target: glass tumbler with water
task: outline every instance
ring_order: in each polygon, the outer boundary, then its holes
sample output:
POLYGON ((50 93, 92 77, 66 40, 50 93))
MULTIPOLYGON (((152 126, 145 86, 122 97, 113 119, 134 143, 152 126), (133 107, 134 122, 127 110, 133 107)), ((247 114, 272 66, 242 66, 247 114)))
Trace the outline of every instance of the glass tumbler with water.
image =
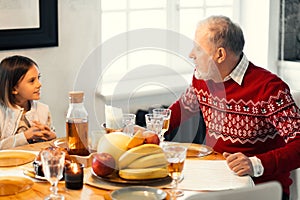
POLYGON ((162 136, 161 132, 163 125, 164 119, 162 115, 152 114, 147 114, 145 115, 146 127, 147 129, 152 131, 156 133, 159 137, 161 143, 163 140, 163 134, 162 136))

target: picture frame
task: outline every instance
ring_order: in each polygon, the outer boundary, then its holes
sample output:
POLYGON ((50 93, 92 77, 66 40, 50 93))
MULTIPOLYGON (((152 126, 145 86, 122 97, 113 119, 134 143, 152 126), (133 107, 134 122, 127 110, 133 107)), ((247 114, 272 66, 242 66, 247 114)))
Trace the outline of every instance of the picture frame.
POLYGON ((0 30, 0 50, 24 49, 29 48, 36 48, 45 47, 58 46, 58 13, 57 0, 39 0, 39 21, 40 23, 38 28, 9 29, 0 30))

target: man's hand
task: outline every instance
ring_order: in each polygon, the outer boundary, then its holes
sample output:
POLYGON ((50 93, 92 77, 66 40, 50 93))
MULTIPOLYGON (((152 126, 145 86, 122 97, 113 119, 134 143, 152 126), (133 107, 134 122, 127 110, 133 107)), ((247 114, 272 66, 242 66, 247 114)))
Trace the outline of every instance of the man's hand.
POLYGON ((252 176, 254 175, 253 168, 252 164, 249 158, 242 153, 239 153, 241 152, 231 154, 226 152, 224 152, 223 155, 226 160, 228 165, 230 169, 238 175, 241 176, 248 175, 252 176))

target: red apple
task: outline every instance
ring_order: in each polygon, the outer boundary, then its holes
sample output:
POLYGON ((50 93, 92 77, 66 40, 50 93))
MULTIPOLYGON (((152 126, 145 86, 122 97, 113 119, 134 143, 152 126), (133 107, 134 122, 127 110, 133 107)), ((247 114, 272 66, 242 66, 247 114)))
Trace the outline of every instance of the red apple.
POLYGON ((93 157, 92 164, 92 168, 96 175, 103 177, 107 176, 113 172, 116 166, 116 162, 112 155, 108 153, 102 152, 98 153, 96 153, 93 157))
POLYGON ((147 144, 155 144, 159 145, 160 143, 159 137, 158 136, 155 132, 151 131, 147 131, 143 132, 143 137, 144 135, 145 139, 144 143, 147 144))

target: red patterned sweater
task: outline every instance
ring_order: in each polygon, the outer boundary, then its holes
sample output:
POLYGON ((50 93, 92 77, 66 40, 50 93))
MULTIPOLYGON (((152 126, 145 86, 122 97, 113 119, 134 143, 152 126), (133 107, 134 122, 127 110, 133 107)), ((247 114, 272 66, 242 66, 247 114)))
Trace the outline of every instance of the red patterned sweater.
POLYGON ((248 156, 257 156, 261 161, 264 168, 263 176, 253 179, 255 183, 259 183, 274 180, 281 182, 284 192, 289 194, 289 187, 292 182, 289 176, 291 170, 300 167, 300 110, 295 104, 291 96, 288 86, 277 76, 262 68, 255 66, 250 62, 241 86, 231 79, 222 83, 216 83, 212 81, 197 80, 194 76, 191 87, 170 107, 172 111, 170 131, 178 126, 181 122, 197 112, 201 109, 206 126, 206 144, 212 147, 219 152, 231 152, 229 153, 241 152, 248 156))

